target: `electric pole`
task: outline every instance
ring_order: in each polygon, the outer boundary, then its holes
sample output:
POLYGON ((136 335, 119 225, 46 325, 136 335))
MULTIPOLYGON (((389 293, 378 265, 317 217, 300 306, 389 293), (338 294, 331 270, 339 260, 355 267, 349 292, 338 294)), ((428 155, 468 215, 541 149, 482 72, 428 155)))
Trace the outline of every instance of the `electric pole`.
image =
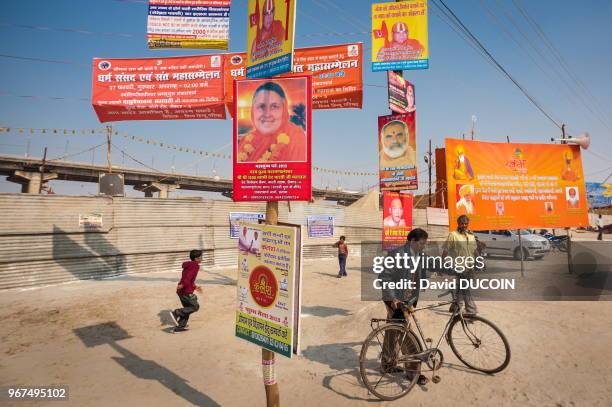
POLYGON ((107 153, 108 173, 112 173, 111 155, 112 135, 112 126, 108 125, 110 126, 106 126, 107 134, 107 153))
POLYGON ((40 168, 40 182, 39 189, 38 193, 41 194, 42 192, 42 188, 44 181, 44 176, 45 166, 47 154, 47 147, 45 147, 44 150, 42 164, 40 168))

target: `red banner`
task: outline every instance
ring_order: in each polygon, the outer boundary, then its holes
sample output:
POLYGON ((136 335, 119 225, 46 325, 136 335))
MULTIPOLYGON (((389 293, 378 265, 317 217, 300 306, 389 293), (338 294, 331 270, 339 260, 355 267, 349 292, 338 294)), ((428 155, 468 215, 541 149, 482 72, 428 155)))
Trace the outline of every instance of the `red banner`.
POLYGON ((395 71, 388 71, 388 90, 389 106, 390 110, 396 113, 407 113, 416 111, 415 92, 414 85, 402 77, 403 76, 395 71))
POLYGON ((416 151, 415 112, 383 116, 378 117, 379 161, 380 186, 381 190, 407 190, 418 189, 417 171, 416 164, 416 151))
POLYGON ((224 55, 205 55, 199 56, 160 58, 126 59, 110 59, 94 58, 93 63, 93 76, 92 103, 100 122, 135 120, 219 119, 225 119, 223 68, 224 55))
POLYGON ((234 112, 233 197, 234 201, 310 201, 312 196, 311 180, 311 77, 295 77, 293 78, 282 78, 242 80, 234 82, 234 112))
MULTIPOLYGON (((277 77, 290 77, 312 75, 312 109, 362 108, 363 94, 362 71, 362 43, 336 45, 296 49, 294 55, 293 72, 280 75, 277 77)), ((225 64, 226 102, 229 112, 233 112, 233 96, 231 92, 233 80, 246 79, 246 53, 226 54, 225 64)))
POLYGON ((410 193, 402 193, 383 191, 383 201, 384 205, 383 212, 383 250, 389 250, 401 246, 406 242, 407 236, 412 228, 413 195, 410 193))

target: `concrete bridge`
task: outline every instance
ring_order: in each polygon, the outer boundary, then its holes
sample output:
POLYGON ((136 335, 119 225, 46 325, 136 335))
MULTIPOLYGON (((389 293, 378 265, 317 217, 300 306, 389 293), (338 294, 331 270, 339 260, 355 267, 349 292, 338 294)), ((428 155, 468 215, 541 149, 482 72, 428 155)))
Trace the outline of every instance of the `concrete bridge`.
MULTIPOLYGON (((9 181, 21 184, 23 193, 38 193, 48 180, 57 180, 98 183, 100 174, 108 173, 108 167, 78 162, 60 161, 46 161, 44 165, 44 173, 40 172, 43 162, 41 158, 28 158, 6 155, 0 155, 0 175, 5 175, 9 181)), ((125 186, 133 186, 136 190, 144 192, 146 197, 152 197, 155 191, 160 198, 167 198, 169 192, 179 188, 185 190, 218 192, 231 198, 232 188, 232 180, 224 179, 217 177, 205 177, 182 174, 156 172, 117 166, 112 166, 113 173, 123 174, 125 186)), ((347 206, 360 198, 365 194, 333 190, 321 189, 313 188, 313 198, 334 201, 347 206)))

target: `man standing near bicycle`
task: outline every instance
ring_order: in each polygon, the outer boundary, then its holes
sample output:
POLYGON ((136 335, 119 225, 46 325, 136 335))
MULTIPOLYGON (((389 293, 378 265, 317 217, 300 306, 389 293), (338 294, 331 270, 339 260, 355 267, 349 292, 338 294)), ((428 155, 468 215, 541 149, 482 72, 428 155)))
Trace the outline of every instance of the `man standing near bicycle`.
MULTIPOLYGON (((442 257, 449 256, 453 258, 453 264, 466 264, 465 259, 478 257, 478 244, 475 235, 468 229, 469 225, 469 219, 467 215, 462 215, 457 218, 457 229, 449 233, 445 246, 442 257)), ((458 306, 465 305, 465 313, 470 314, 477 314, 477 308, 472 296, 469 285, 465 288, 461 288, 461 280, 471 280, 474 276, 474 269, 464 266, 465 270, 461 271, 455 269, 453 272, 457 286, 453 294, 457 301, 458 306)), ((453 304, 448 312, 454 312, 454 306, 453 304)), ((474 260, 470 263, 474 266, 474 260)))
MULTIPOLYGON (((381 274, 381 278, 385 283, 394 282, 409 281, 413 282, 415 289, 391 289, 387 288, 383 289, 383 298, 387 311, 387 319, 396 319, 405 320, 405 316, 402 310, 402 306, 416 307, 418 301, 420 280, 426 278, 425 271, 420 261, 416 270, 394 267, 386 270, 381 274)), ((409 232, 405 245, 389 253, 387 257, 394 257, 398 254, 402 257, 406 255, 415 259, 421 256, 427 242, 428 234, 424 229, 416 228, 409 232)), ((386 362, 390 366, 395 366, 394 361, 400 353, 408 354, 413 353, 418 353, 418 349, 404 349, 402 353, 396 332, 390 332, 384 336, 383 347, 383 370, 386 362)), ((419 384, 425 384, 427 380, 422 374, 419 378, 419 384)), ((401 369, 399 366, 394 369, 401 369)))

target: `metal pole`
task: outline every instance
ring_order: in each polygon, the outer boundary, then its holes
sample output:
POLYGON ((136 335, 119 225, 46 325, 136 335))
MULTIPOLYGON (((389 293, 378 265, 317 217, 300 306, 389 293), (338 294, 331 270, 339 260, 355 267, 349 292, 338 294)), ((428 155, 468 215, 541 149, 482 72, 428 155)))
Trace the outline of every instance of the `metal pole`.
POLYGON ((112 134, 112 126, 106 126, 107 132, 107 153, 108 173, 112 173, 111 154, 112 134))
POLYGON ((431 186, 432 188, 432 158, 431 143, 431 139, 429 139, 428 161, 428 172, 429 176, 428 197, 428 204, 430 208, 432 205, 431 186))
POLYGON ((40 182, 39 189, 38 193, 41 194, 44 180, 44 175, 45 167, 47 152, 47 147, 45 147, 44 150, 42 164, 40 168, 40 182))
POLYGON ((521 233, 521 229, 518 229, 519 246, 520 250, 521 277, 524 277, 524 255, 522 242, 521 233))
MULTIPOLYGON (((276 379, 275 364, 275 353, 262 347, 262 365, 265 391, 266 393, 266 407, 280 407, 279 387, 276 379)), ((278 201, 268 201, 266 204, 266 224, 275 225, 278 223, 278 201)))
MULTIPOLYGON (((571 230, 570 228, 566 228, 567 240, 567 254, 568 270, 569 274, 573 274, 573 268, 571 252, 571 230)), ((561 144, 567 144, 566 138, 565 125, 566 124, 562 124, 561 128, 562 132, 562 139, 561 144)))

